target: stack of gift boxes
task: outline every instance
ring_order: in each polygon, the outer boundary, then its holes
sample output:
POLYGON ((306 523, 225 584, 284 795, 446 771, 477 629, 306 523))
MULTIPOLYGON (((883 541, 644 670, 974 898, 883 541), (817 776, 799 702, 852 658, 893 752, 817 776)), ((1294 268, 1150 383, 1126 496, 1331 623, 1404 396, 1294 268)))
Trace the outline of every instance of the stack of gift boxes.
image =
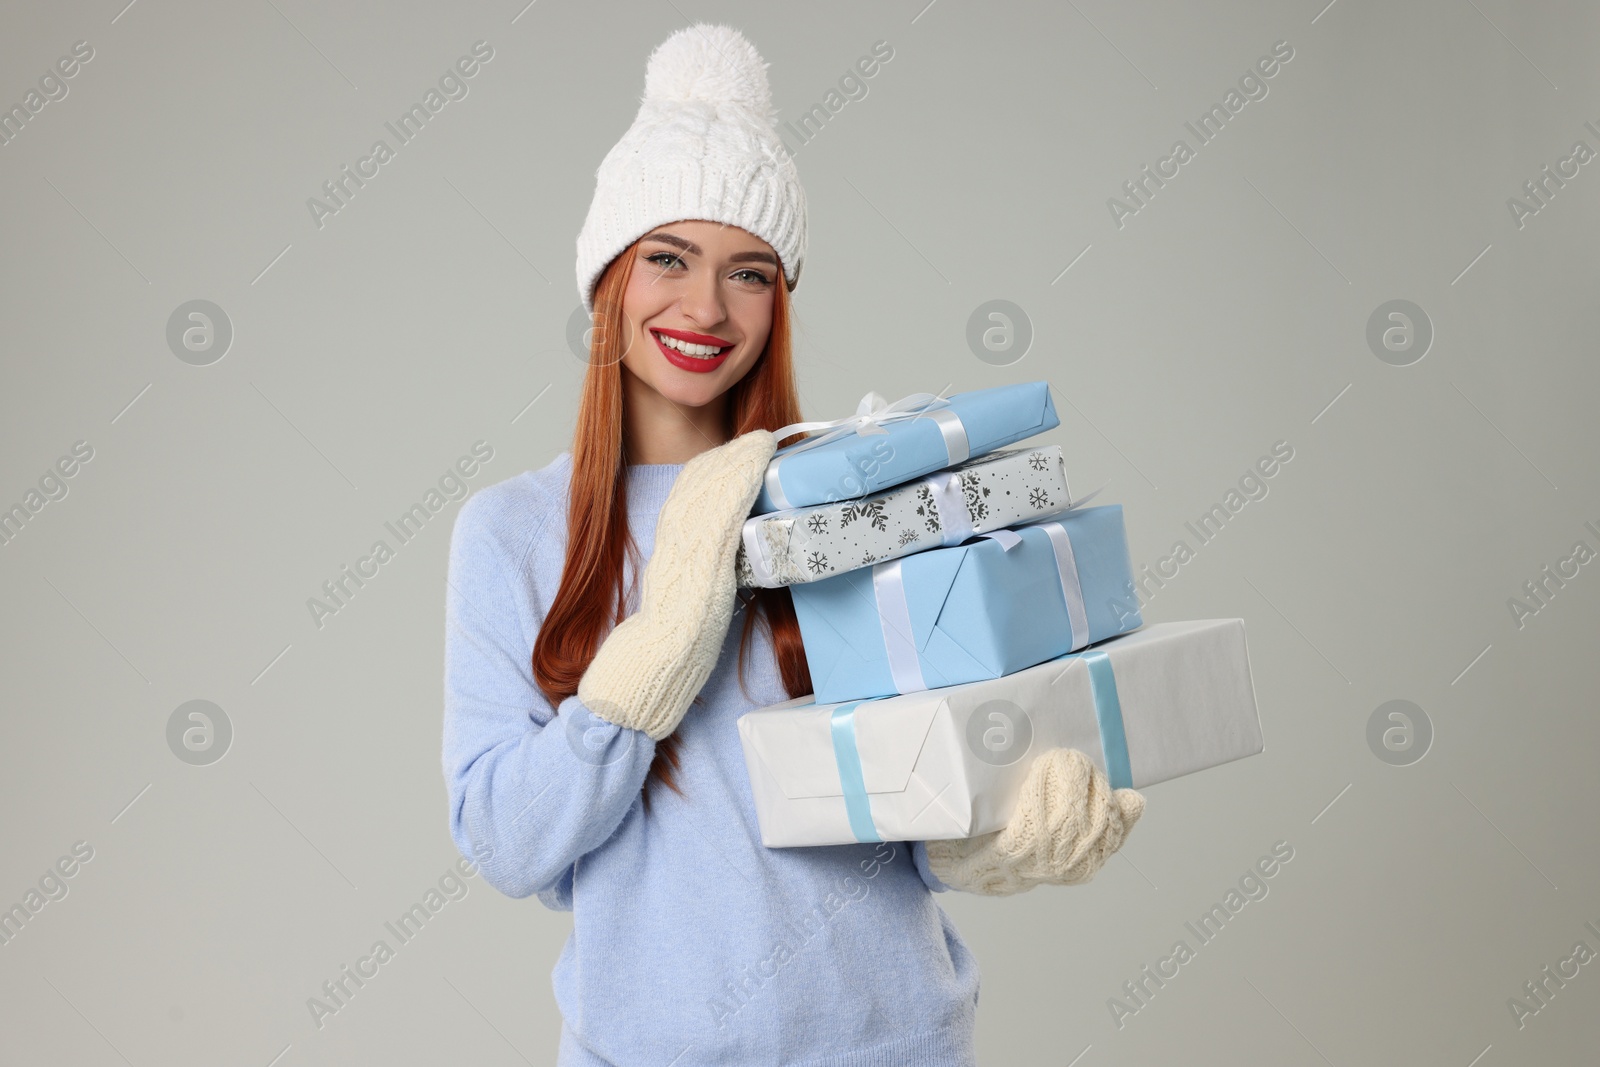
POLYGON ((853 417, 788 429, 810 435, 776 452, 743 533, 736 566, 740 586, 790 588, 815 692, 743 715, 739 727, 763 841, 769 847, 972 837, 1004 827, 1034 758, 1054 747, 1080 748, 1105 772, 1112 787, 1142 788, 1263 750, 1241 619, 1143 625, 1120 506, 1072 500, 1060 446, 1010 447, 1060 425, 1046 382, 1030 382, 938 397, 918 393, 891 404, 869 393, 853 417))

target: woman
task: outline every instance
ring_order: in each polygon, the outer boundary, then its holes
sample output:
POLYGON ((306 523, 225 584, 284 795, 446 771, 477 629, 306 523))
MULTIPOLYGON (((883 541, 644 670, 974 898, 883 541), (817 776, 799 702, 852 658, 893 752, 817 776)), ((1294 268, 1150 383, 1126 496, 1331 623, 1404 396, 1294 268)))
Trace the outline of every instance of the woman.
POLYGON ((597 319, 572 448, 546 466, 481 490, 460 510, 452 541, 448 598, 444 760, 453 840, 499 891, 574 912, 574 930, 553 970, 563 1067, 755 1064, 970 1066, 973 1038, 979 976, 975 960, 931 893, 956 888, 993 895, 1088 880, 1122 842, 1144 807, 1139 793, 1115 790, 1080 751, 1056 749, 1036 759, 1011 826, 970 840, 772 849, 763 848, 735 721, 742 713, 812 691, 791 600, 784 588, 735 595, 734 562, 740 532, 776 443, 770 431, 800 419, 790 355, 789 300, 805 254, 805 202, 792 161, 781 151, 761 56, 736 30, 701 24, 676 33, 651 56, 639 118, 599 168, 595 198, 578 243, 578 288, 597 319))

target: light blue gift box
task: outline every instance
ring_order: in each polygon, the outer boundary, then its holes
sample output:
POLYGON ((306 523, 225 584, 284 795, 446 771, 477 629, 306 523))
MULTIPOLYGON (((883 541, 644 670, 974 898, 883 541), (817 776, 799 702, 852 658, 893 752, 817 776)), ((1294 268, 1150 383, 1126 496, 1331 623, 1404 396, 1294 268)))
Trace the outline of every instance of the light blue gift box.
POLYGON ((862 399, 856 416, 827 422, 799 423, 778 432, 779 441, 795 432, 825 431, 777 450, 768 468, 762 489, 753 506, 752 515, 852 499, 949 467, 1054 428, 1060 423, 1045 380, 993 387, 937 398, 929 394, 915 394, 889 405, 872 392, 862 399))
POLYGON ((817 704, 873 698, 1001 677, 1141 626, 1120 505, 1075 508, 1054 519, 987 533, 958 546, 930 550, 791 588, 817 704))

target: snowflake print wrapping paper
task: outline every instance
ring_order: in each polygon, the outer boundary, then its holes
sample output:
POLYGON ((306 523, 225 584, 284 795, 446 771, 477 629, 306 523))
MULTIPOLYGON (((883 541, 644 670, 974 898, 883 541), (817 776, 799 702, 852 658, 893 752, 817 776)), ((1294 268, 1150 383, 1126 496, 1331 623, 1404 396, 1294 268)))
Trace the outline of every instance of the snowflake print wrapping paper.
POLYGON ((888 560, 955 543, 968 536, 1052 517, 1066 511, 1071 499, 1060 446, 1001 451, 864 498, 754 516, 746 521, 735 567, 739 586, 772 588, 807 583, 888 560), (941 511, 940 503, 966 512, 953 516, 941 511))

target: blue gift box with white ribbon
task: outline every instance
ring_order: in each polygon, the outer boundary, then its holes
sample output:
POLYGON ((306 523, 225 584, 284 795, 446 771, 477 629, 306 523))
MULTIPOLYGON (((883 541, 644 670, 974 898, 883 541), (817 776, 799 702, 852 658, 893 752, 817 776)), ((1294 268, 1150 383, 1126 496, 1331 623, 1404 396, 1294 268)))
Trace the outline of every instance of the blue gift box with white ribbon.
POLYGON ((1033 760, 1053 748, 1077 748, 1106 774, 1111 787, 1141 789, 1264 751, 1242 619, 1158 623, 996 679, 872 700, 825 703, 808 696, 744 713, 737 722, 764 846, 776 847, 968 838, 1006 827, 1033 760))
POLYGON ((790 588, 817 701, 834 702, 913 692, 1003 676, 1141 626, 1120 505, 1075 508, 1054 519, 982 534, 964 544, 922 552, 790 588))
POLYGON ((763 487, 751 510, 754 515, 856 498, 958 464, 1060 425, 1046 381, 1036 381, 963 392, 945 398, 919 392, 889 404, 875 392, 863 397, 856 414, 842 419, 794 423, 775 432, 779 441, 796 433, 812 434, 777 451, 767 469, 763 487))

